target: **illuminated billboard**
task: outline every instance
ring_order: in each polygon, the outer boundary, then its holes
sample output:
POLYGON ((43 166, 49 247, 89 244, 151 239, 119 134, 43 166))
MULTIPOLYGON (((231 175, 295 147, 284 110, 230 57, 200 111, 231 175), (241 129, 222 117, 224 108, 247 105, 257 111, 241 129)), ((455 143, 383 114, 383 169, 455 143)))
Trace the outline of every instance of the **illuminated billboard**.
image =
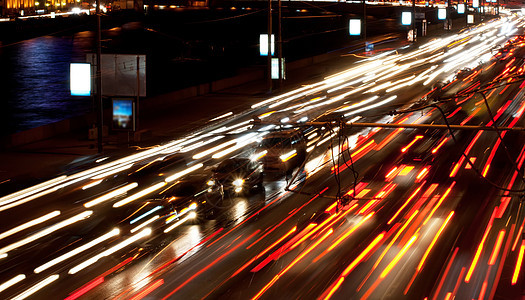
POLYGON ((72 96, 91 96, 91 65, 88 63, 70 63, 70 90, 72 96))
POLYGON ((361 33, 361 20, 359 19, 350 19, 349 22, 349 34, 355 36, 360 35, 361 33))
MULTIPOLYGON (((260 44, 260 56, 267 56, 268 54, 268 34, 260 34, 260 40, 259 38, 260 44)), ((274 55, 275 47, 275 36, 273 33, 271 36, 271 53, 272 57, 274 55)))
POLYGON ((113 112, 112 117, 112 121, 113 129, 118 130, 134 130, 135 126, 135 115, 134 111, 135 111, 134 99, 130 98, 112 98, 112 108, 113 112))
POLYGON ((402 25, 411 25, 412 23, 412 13, 410 12, 402 12, 402 16, 401 21, 402 25))

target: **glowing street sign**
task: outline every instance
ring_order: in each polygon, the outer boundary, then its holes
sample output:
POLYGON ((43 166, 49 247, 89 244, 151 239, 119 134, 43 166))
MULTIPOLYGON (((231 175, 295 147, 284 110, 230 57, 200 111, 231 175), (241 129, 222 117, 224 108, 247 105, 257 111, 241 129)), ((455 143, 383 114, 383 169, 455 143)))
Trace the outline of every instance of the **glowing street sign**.
POLYGON ((401 21, 402 25, 411 25, 412 23, 412 13, 410 12, 402 12, 402 16, 401 21))
POLYGON ((472 7, 477 8, 479 7, 479 0, 473 0, 472 5, 472 7))
POLYGON ((458 14, 464 14, 465 12, 465 4, 463 3, 461 3, 457 5, 457 10, 458 14))
POLYGON ((361 34, 361 20, 359 19, 350 19, 349 22, 349 34, 353 36, 356 36, 361 34))
MULTIPOLYGON (((259 38, 260 44, 260 56, 267 56, 268 54, 268 34, 260 34, 260 40, 259 38)), ((272 57, 274 55, 275 47, 275 37, 273 33, 271 36, 271 53, 272 57)))
POLYGON ((91 96, 91 65, 88 63, 70 63, 70 88, 72 96, 91 96))
POLYGON ((467 24, 473 24, 474 22, 474 15, 469 14, 468 16, 467 14, 467 24))
POLYGON ((446 8, 439 8, 438 11, 438 19, 441 20, 445 20, 446 18, 446 8))

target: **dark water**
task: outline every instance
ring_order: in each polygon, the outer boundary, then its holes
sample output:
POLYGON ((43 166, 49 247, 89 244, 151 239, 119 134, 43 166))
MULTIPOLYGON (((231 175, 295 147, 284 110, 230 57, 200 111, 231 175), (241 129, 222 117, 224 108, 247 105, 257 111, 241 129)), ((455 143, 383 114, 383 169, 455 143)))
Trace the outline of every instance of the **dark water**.
POLYGON ((76 115, 85 113, 91 109, 92 101, 89 97, 73 97, 69 95, 69 66, 71 62, 78 62, 85 61, 85 53, 89 48, 90 34, 86 32, 67 37, 45 36, 9 45, 5 45, 0 48, 0 136, 36 127, 61 120, 76 115))

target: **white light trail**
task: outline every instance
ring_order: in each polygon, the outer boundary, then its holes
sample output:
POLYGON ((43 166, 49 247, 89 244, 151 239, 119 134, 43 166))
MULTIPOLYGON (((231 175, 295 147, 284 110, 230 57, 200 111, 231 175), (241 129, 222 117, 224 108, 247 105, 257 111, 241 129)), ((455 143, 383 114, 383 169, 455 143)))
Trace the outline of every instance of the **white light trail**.
POLYGON ((158 183, 157 183, 143 190, 123 199, 113 204, 113 207, 116 208, 123 206, 144 196, 153 192, 161 188, 167 184, 167 182, 163 181, 158 183))
POLYGON ((83 205, 87 208, 88 208, 92 207, 117 196, 120 195, 124 194, 130 190, 137 187, 139 183, 135 182, 134 182, 129 184, 112 191, 106 194, 88 202, 83 205))
POLYGON ((40 273, 45 270, 70 258, 100 243, 109 239, 112 237, 116 236, 121 232, 117 227, 111 231, 85 244, 54 259, 34 269, 34 273, 40 273))
POLYGON ((75 216, 55 224, 25 238, 19 241, 9 245, 0 249, 0 254, 6 253, 34 241, 62 228, 82 220, 88 218, 94 211, 85 211, 75 216))
POLYGON ((21 300, 25 299, 38 291, 53 282, 59 278, 59 274, 54 274, 41 281, 13 298, 10 300, 21 300))
POLYGON ((181 177, 190 173, 198 169, 203 167, 203 164, 201 163, 194 165, 182 171, 176 173, 166 178, 165 181, 167 183, 174 181, 181 177))
POLYGON ((68 273, 70 274, 74 274, 95 263, 100 259, 107 256, 112 254, 137 241, 145 237, 150 235, 152 231, 150 228, 145 228, 145 229, 116 245, 83 262, 76 266, 70 269, 68 273))
POLYGON ((16 276, 5 282, 0 285, 0 292, 1 292, 12 286, 26 278, 26 275, 22 274, 20 274, 16 276))
POLYGON ((59 215, 60 215, 60 211, 57 210, 52 212, 38 218, 30 221, 11 229, 0 234, 0 240, 1 240, 11 235, 19 232, 23 230, 36 225, 42 223, 59 215))
POLYGON ((185 222, 190 219, 192 219, 196 217, 196 213, 194 212, 190 212, 188 215, 172 225, 164 230, 164 233, 168 233, 170 231, 179 226, 185 222))

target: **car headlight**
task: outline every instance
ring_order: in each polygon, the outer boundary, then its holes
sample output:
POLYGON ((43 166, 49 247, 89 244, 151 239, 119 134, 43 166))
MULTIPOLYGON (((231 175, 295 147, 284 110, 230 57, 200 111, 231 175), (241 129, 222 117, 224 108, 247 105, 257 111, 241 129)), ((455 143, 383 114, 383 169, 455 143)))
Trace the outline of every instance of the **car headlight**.
POLYGON ((243 179, 237 179, 233 181, 232 184, 236 187, 241 187, 243 185, 244 181, 243 179))
POLYGON ((215 185, 215 181, 213 180, 209 180, 207 183, 208 186, 214 186, 215 185))

